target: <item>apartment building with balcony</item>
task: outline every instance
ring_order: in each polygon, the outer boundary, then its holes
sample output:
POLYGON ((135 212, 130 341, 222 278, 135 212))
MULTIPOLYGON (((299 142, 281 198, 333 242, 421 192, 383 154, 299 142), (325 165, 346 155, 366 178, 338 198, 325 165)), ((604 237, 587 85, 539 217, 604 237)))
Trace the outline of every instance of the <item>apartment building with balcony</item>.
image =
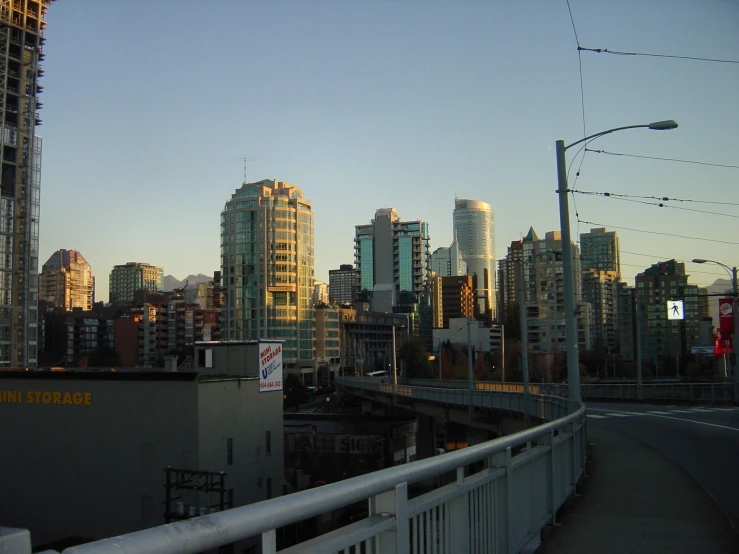
POLYGON ((312 372, 315 354, 314 317, 312 298, 314 279, 314 218, 311 204, 298 186, 275 180, 263 180, 255 183, 245 183, 233 193, 221 213, 221 267, 226 303, 222 312, 222 336, 224 340, 246 340, 269 339, 283 340, 283 363, 287 373, 312 372))
MULTIPOLYGON (((528 339, 534 354, 557 354, 566 352, 565 306, 564 299, 564 273, 560 231, 547 232, 544 239, 534 240, 537 234, 532 230, 523 241, 523 252, 522 256, 526 321, 528 339)), ((585 352, 592 347, 591 328, 591 307, 587 302, 583 302, 580 273, 579 248, 572 242, 572 259, 574 291, 577 304, 578 347, 585 352)))
POLYGON ((592 343, 594 348, 601 348, 610 353, 617 353, 619 343, 619 314, 618 305, 620 285, 620 274, 614 271, 602 271, 594 269, 582 271, 582 292, 584 301, 590 304, 592 317, 591 324, 592 343))
POLYGON ((403 222, 394 208, 381 208, 376 211, 374 219, 368 224, 355 226, 355 265, 359 274, 359 293, 371 299, 371 311, 392 313, 395 307, 401 304, 407 305, 417 302, 422 294, 426 293, 431 269, 430 241, 428 223, 420 220, 403 222))

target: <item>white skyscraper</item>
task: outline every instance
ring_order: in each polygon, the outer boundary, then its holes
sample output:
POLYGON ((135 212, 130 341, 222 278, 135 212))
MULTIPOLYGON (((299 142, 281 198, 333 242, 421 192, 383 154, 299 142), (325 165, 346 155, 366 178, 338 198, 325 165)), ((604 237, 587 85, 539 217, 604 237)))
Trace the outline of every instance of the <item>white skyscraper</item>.
POLYGON ((467 265, 467 274, 473 276, 474 280, 475 293, 481 313, 490 313, 493 319, 496 315, 496 275, 494 221, 494 213, 489 203, 466 199, 455 199, 455 207, 453 215, 454 229, 462 256, 467 265))

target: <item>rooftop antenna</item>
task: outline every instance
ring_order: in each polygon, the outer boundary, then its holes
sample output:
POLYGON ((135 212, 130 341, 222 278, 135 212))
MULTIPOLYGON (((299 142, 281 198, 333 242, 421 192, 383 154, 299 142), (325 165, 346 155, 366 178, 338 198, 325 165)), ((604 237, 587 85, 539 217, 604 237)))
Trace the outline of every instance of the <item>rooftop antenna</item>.
POLYGON ((243 184, 247 184, 247 166, 248 162, 253 161, 256 159, 252 157, 234 156, 232 156, 232 158, 239 159, 243 161, 243 184))

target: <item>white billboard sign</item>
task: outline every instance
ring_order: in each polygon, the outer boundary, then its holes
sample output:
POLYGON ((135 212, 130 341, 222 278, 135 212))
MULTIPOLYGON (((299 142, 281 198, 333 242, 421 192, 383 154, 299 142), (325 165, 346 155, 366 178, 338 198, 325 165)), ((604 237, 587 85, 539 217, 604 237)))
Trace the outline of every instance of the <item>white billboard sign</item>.
POLYGON ((283 389, 282 343, 260 343, 259 348, 259 364, 260 392, 279 391, 283 389))
POLYGON ((684 320, 683 300, 671 300, 667 302, 667 320, 684 320))

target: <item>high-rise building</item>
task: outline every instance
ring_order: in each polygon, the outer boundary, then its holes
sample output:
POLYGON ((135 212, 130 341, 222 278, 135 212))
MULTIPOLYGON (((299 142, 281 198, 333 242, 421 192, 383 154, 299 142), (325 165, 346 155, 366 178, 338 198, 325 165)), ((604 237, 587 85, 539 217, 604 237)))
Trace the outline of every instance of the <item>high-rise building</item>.
POLYGON ((678 367, 678 358, 683 358, 692 346, 700 344, 700 323, 702 318, 708 316, 707 303, 699 301, 699 295, 706 296, 705 290, 688 283, 688 277, 685 273, 685 264, 671 260, 655 264, 636 276, 636 310, 641 341, 642 359, 651 362, 659 376, 671 376, 672 367, 678 367), (668 319, 668 304, 672 301, 683 301, 682 319, 668 319))
POLYGON ((352 264, 341 264, 339 269, 329 270, 329 302, 340 305, 352 303, 355 299, 357 273, 352 264))
POLYGON ((90 265, 78 251, 61 249, 54 253, 43 266, 39 279, 39 297, 57 307, 70 311, 76 307, 87 311, 91 310, 94 302, 95 282, 90 265))
POLYGON ((163 268, 159 266, 154 266, 147 263, 135 262, 128 262, 128 263, 114 266, 110 274, 109 283, 109 301, 112 303, 133 303, 136 291, 140 291, 159 292, 163 291, 163 268))
POLYGON ((605 228, 592 228, 589 233, 582 233, 580 236, 581 252, 581 263, 582 271, 587 271, 591 269, 598 271, 615 272, 620 274, 620 259, 619 240, 616 231, 609 231, 605 228))
MULTIPOLYGON (((515 308, 519 302, 519 283, 522 275, 523 247, 524 241, 531 243, 538 241, 539 239, 532 226, 525 237, 516 241, 512 241, 508 249, 506 257, 498 262, 498 303, 497 307, 498 311, 498 319, 505 323, 510 323, 506 321, 509 310, 515 308)), ((512 319, 517 320, 519 315, 515 315, 512 319)))
POLYGON ((221 337, 227 340, 283 339, 283 365, 287 371, 312 371, 314 352, 314 313, 312 299, 314 280, 314 218, 311 205, 297 186, 275 180, 263 180, 255 183, 244 183, 231 197, 221 214, 221 258, 223 285, 226 295, 222 316, 221 337))
POLYGON ((459 244, 455 232, 455 236, 453 241, 449 247, 440 247, 433 251, 431 258, 432 270, 438 277, 461 276, 467 274, 467 266, 463 259, 459 248, 459 244))
POLYGON ((583 300, 590 304, 592 316, 591 322, 592 326, 591 330, 593 346, 597 348, 605 348, 607 352, 616 354, 619 342, 618 335, 619 331, 618 310, 620 275, 614 271, 600 271, 593 269, 583 270, 582 277, 582 284, 583 300))
POLYGON ((359 276, 360 294, 371 297, 372 311, 392 313, 393 308, 401 304, 407 306, 418 302, 421 295, 425 293, 430 274, 431 256, 430 252, 428 223, 421 221, 403 222, 394 208, 383 208, 377 210, 374 218, 370 224, 355 226, 355 263, 359 276))
POLYGON ((455 208, 453 214, 453 221, 455 233, 463 259, 467 265, 467 274, 471 275, 474 280, 475 294, 480 313, 487 314, 492 318, 496 318, 496 278, 494 213, 490 204, 476 200, 460 199, 455 199, 455 208))
MULTIPOLYGON (((566 339, 563 264, 560 231, 547 232, 542 240, 528 240, 537 237, 533 229, 523 241, 524 280, 526 320, 528 339, 534 354, 552 354, 566 351, 566 339)), ((577 302, 578 347, 583 351, 591 349, 590 320, 590 305, 584 302, 577 302)), ((581 288, 579 254, 577 246, 572 243, 572 257, 573 277, 575 297, 581 298, 581 288)))
POLYGON ((1 0, 0 5, 0 130, 2 136, 0 143, 0 238, 3 254, 0 258, 0 366, 33 367, 37 364, 39 218, 40 176, 42 140, 35 135, 36 126, 40 125, 39 111, 41 106, 38 96, 43 89, 38 80, 43 74, 40 64, 44 57, 42 50, 44 43, 43 32, 46 25, 44 18, 51 0, 1 0))

